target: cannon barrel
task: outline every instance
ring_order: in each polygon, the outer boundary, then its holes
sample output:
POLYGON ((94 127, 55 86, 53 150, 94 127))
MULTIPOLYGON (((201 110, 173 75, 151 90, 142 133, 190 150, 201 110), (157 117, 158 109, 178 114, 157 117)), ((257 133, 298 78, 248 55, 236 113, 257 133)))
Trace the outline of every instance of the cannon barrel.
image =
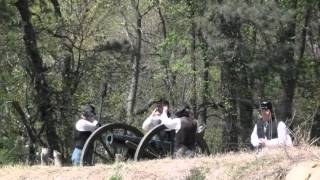
POLYGON ((125 141, 129 141, 135 143, 135 144, 139 144, 140 140, 143 138, 141 137, 132 136, 124 135, 119 135, 111 134, 107 136, 106 141, 108 145, 117 144, 126 144, 125 141))
MULTIPOLYGON (((110 134, 111 135, 108 135, 106 139, 106 143, 109 145, 113 145, 115 144, 119 145, 119 144, 123 145, 127 145, 129 144, 125 142, 128 141, 135 144, 139 144, 139 143, 143 137, 139 137, 126 135, 110 134)), ((165 140, 152 140, 148 143, 150 144, 157 145, 162 144, 166 146, 169 145, 171 145, 172 142, 165 140)))

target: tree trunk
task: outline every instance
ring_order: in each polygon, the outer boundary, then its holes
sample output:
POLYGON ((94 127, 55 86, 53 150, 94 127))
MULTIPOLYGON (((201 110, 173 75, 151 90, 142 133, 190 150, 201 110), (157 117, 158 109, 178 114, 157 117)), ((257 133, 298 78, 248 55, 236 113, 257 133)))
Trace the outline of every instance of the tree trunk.
MULTIPOLYGON (((241 54, 250 54, 248 49, 246 48, 246 44, 244 44, 241 36, 239 35, 238 38, 238 44, 236 48, 235 49, 236 53, 236 57, 240 58, 239 59, 239 63, 237 67, 239 72, 237 76, 238 81, 236 82, 235 83, 237 87, 238 91, 238 96, 237 94, 239 113, 238 111, 239 117, 239 132, 240 142, 245 143, 245 144, 249 142, 250 142, 250 130, 248 133, 248 128, 252 128, 253 127, 252 123, 253 113, 253 93, 252 82, 251 77, 252 79, 252 74, 249 67, 248 66, 251 62, 252 57, 248 56, 244 56, 241 54)), ((239 30, 239 34, 240 34, 240 28, 239 30)))
POLYGON ((19 115, 22 123, 25 127, 26 128, 29 140, 29 148, 28 159, 27 161, 29 165, 33 165, 34 164, 36 159, 35 160, 36 154, 35 147, 34 147, 36 143, 40 143, 41 145, 41 142, 38 142, 39 137, 37 137, 37 134, 33 128, 33 127, 30 126, 30 119, 28 118, 27 117, 19 103, 17 101, 13 101, 12 104, 12 105, 15 110, 19 115))
POLYGON ((199 31, 199 35, 200 45, 203 52, 203 67, 202 78, 201 97, 201 105, 199 111, 199 120, 200 124, 205 124, 206 126, 207 120, 207 108, 209 92, 209 66, 210 66, 207 53, 208 49, 208 45, 201 29, 199 31))
POLYGON ((253 127, 252 123, 253 115, 253 99, 252 101, 253 96, 252 87, 250 84, 249 76, 247 67, 242 69, 244 70, 241 70, 242 73, 240 77, 240 82, 239 87, 238 85, 240 99, 238 104, 239 106, 239 116, 240 122, 239 126, 240 128, 239 136, 241 140, 239 140, 243 143, 247 143, 250 142, 250 131, 248 131, 248 127, 251 131, 252 126, 253 127))
POLYGON ((239 124, 239 119, 240 109, 238 112, 239 100, 241 97, 241 80, 239 76, 239 69, 241 68, 242 62, 240 50, 241 46, 241 33, 240 31, 241 27, 241 23, 239 17, 235 17, 228 20, 228 21, 221 16, 221 23, 220 28, 226 38, 230 41, 226 51, 230 51, 234 55, 230 56, 224 57, 224 62, 221 68, 221 79, 222 95, 224 98, 225 105, 224 120, 225 125, 223 131, 223 137, 222 137, 224 145, 223 148, 226 151, 234 150, 238 150, 239 124))
POLYGON ((17 0, 16 6, 19 11, 23 23, 24 37, 24 41, 26 50, 28 57, 28 65, 27 70, 34 86, 36 92, 35 99, 35 103, 39 111, 41 121, 45 124, 46 136, 49 148, 53 149, 60 150, 58 138, 56 131, 55 123, 55 119, 53 117, 53 107, 51 103, 51 95, 50 88, 47 82, 45 75, 46 70, 43 64, 43 61, 40 55, 37 45, 36 35, 35 31, 31 22, 31 13, 29 9, 29 5, 27 0, 17 0))
POLYGON ((237 92, 236 91, 236 87, 234 87, 233 82, 237 82, 236 81, 235 73, 233 69, 234 68, 232 63, 224 63, 221 70, 221 78, 222 94, 224 98, 224 101, 226 105, 223 114, 224 124, 222 138, 224 151, 234 151, 238 149, 238 140, 237 113, 237 109, 236 96, 237 92))
POLYGON ((132 70, 131 81, 129 89, 129 93, 127 99, 127 123, 132 125, 133 121, 133 115, 136 102, 136 98, 138 89, 139 76, 140 72, 141 49, 142 41, 142 30, 141 32, 142 24, 142 17, 139 11, 139 4, 134 2, 134 0, 132 0, 132 5, 133 5, 135 9, 136 27, 135 31, 136 31, 137 38, 135 41, 133 36, 132 39, 135 43, 133 48, 134 48, 133 54, 132 57, 132 70))
POLYGON ((195 54, 196 48, 196 25, 193 19, 191 27, 191 50, 190 54, 191 58, 191 67, 192 75, 191 92, 191 97, 190 101, 194 118, 196 119, 198 118, 197 105, 197 87, 196 80, 197 82, 196 67, 196 58, 195 54))
MULTIPOLYGON (((312 125, 310 132, 310 139, 315 139, 320 137, 320 107, 318 107, 317 111, 314 117, 313 122, 311 125, 312 125)), ((319 145, 320 145, 320 141, 317 141, 316 144, 319 145)))
POLYGON ((54 8, 56 16, 58 17, 62 17, 61 10, 60 9, 60 5, 58 1, 59 0, 50 0, 54 8))
MULTIPOLYGON (((169 53, 164 54, 160 54, 160 60, 161 58, 164 63, 162 63, 165 71, 165 80, 164 80, 166 88, 167 88, 167 92, 169 95, 169 102, 170 106, 174 107, 176 102, 175 100, 174 91, 175 84, 176 84, 174 75, 173 74, 171 70, 170 72, 170 57, 172 52, 170 51, 166 51, 169 53)), ((162 27, 162 32, 164 40, 166 40, 167 36, 167 34, 166 23, 165 18, 162 13, 160 5, 158 5, 158 12, 160 19, 160 20, 162 27)))
MULTIPOLYGON (((295 31, 296 29, 295 18, 290 22, 289 22, 287 27, 282 29, 279 39, 282 52, 281 55, 281 61, 284 68, 280 73, 280 77, 282 85, 282 92, 280 98, 278 117, 276 117, 280 120, 285 121, 292 117, 292 108, 295 91, 297 80, 297 65, 295 61, 294 54, 294 49, 293 45, 295 42, 295 31)), ((297 0, 291 2, 291 8, 296 9, 297 7, 297 0)))

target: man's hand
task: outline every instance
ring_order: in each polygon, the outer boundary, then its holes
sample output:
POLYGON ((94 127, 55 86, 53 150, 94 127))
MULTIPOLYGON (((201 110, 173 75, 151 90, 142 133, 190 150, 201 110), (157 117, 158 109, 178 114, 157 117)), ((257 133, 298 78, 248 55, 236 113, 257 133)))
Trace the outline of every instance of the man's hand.
POLYGON ((166 112, 167 114, 168 110, 168 106, 163 106, 163 112, 166 112))
POLYGON ((266 145, 266 141, 268 140, 261 138, 259 140, 259 147, 265 147, 266 145))
POLYGON ((157 109, 156 107, 152 112, 151 114, 154 115, 152 114, 156 114, 154 113, 158 110, 157 109))
POLYGON ((151 114, 151 116, 155 116, 159 115, 159 113, 156 107, 151 114))

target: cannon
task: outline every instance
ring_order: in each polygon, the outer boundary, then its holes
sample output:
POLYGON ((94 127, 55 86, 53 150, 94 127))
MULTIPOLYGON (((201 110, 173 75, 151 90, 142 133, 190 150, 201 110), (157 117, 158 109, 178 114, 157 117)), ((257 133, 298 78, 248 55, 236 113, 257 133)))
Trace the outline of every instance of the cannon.
MULTIPOLYGON (((109 135, 108 135, 106 139, 106 143, 111 146, 119 146, 117 147, 123 146, 123 147, 136 150, 139 144, 143 137, 134 137, 126 135, 120 135, 114 134, 116 135, 111 134, 109 135)), ((143 152, 142 150, 143 155, 150 158, 154 157, 158 157, 155 152, 157 152, 156 150, 161 149, 163 149, 161 148, 170 150, 171 149, 173 150, 174 143, 173 139, 168 139, 168 137, 163 137, 166 135, 166 131, 163 136, 162 134, 162 139, 150 139, 152 140, 148 141, 148 145, 151 149, 152 150, 146 149, 143 152)), ((170 133, 172 132, 167 132, 170 133)), ((132 156, 133 158, 133 153, 132 156)))
MULTIPOLYGON (((135 152, 134 159, 136 161, 138 161, 142 159, 158 158, 162 158, 168 156, 169 156, 173 157, 174 153, 174 137, 175 133, 174 130, 172 130, 168 131, 165 125, 161 124, 157 126, 156 126, 147 133, 144 136, 141 140, 135 152), (154 139, 158 139, 157 142, 158 142, 155 147, 153 143, 154 139), (153 156, 147 156, 149 155, 145 153, 148 152, 153 152, 153 156), (171 146, 167 146, 170 144, 166 143, 169 141, 171 146)), ((196 134, 196 139, 195 150, 196 154, 205 154, 209 155, 210 153, 208 145, 200 134, 196 134)))
POLYGON ((144 134, 138 129, 132 126, 120 123, 110 123, 112 124, 107 124, 100 127, 93 132, 87 140, 82 150, 80 161, 80 165, 84 166, 85 165, 93 165, 99 163, 104 164, 108 164, 113 163, 116 159, 116 155, 119 154, 125 159, 132 159, 134 155, 136 149, 131 146, 126 146, 126 144, 110 143, 111 136, 127 136, 131 138, 135 138, 139 137, 142 138, 144 134))
MULTIPOLYGON (((124 145, 130 148, 134 146, 135 150, 136 149, 139 143, 143 137, 134 137, 126 135, 115 135, 111 134, 107 136, 106 141, 108 145, 113 145, 122 146, 124 145)), ((162 144, 167 147, 171 145, 172 143, 172 141, 168 140, 161 141, 159 138, 159 140, 155 139, 153 139, 148 142, 149 144, 150 145, 155 147, 158 145, 162 144)))
MULTIPOLYGON (((169 156, 173 157, 174 153, 174 140, 175 134, 174 130, 169 130, 162 124, 155 127, 144 135, 141 131, 134 127, 129 125, 118 123, 113 123, 111 124, 106 124, 95 130, 87 140, 84 146, 81 154, 80 165, 93 165, 97 163, 108 164, 113 163, 116 159, 117 155, 121 156, 123 160, 133 159, 137 161, 144 159, 157 159, 169 156)), ((208 146, 202 136, 197 136, 195 145, 197 154, 210 154, 208 146)))
POLYGON ((130 142, 136 144, 138 144, 142 138, 143 137, 137 137, 126 135, 108 134, 110 135, 107 135, 106 139, 106 143, 109 145, 118 145, 120 146, 126 144, 126 142, 130 142))

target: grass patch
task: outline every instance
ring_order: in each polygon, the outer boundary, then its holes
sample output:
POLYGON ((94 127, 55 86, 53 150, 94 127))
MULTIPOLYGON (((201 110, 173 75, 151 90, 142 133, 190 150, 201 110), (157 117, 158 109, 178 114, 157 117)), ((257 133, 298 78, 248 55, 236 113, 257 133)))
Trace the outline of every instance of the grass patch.
POLYGON ((122 176, 118 174, 119 175, 115 174, 117 175, 113 175, 108 179, 111 180, 122 180, 122 176))
POLYGON ((249 177, 247 176, 253 177, 257 179, 272 179, 274 178, 279 179, 283 179, 286 173, 286 169, 283 168, 278 164, 285 158, 274 155, 271 157, 267 157, 269 156, 257 158, 259 159, 245 161, 241 164, 235 164, 231 165, 231 168, 229 168, 229 174, 230 176, 235 178, 236 179, 245 179, 249 177), (251 173, 255 172, 255 174, 251 173))
POLYGON ((122 176, 120 172, 120 171, 124 166, 124 164, 122 163, 117 163, 119 162, 115 163, 114 167, 114 171, 115 171, 114 175, 112 175, 112 176, 107 179, 109 180, 122 180, 122 176))
POLYGON ((209 169, 202 170, 204 169, 198 168, 194 168, 190 170, 190 175, 186 177, 186 180, 204 180, 206 178, 206 174, 208 170, 209 169))

